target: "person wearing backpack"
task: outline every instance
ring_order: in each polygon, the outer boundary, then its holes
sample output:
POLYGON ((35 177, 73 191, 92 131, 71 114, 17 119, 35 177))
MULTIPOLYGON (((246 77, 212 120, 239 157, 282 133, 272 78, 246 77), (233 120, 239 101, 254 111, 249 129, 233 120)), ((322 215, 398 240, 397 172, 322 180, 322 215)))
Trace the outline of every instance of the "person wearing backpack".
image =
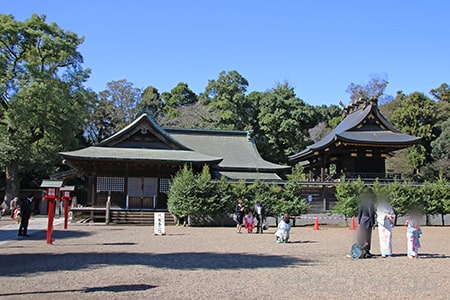
POLYGON ((266 212, 265 211, 265 207, 261 204, 259 200, 256 200, 255 203, 253 215, 254 215, 257 221, 257 228, 256 233, 263 233, 265 217, 266 212))

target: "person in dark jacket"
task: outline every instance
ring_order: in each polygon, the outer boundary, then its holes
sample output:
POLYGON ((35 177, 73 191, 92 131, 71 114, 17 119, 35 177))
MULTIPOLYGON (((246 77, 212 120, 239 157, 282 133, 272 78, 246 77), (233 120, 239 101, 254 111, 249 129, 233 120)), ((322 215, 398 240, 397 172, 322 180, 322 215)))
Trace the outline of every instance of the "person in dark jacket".
POLYGON ((20 205, 21 223, 20 223, 18 235, 20 236, 24 236, 28 237, 27 231, 30 217, 31 217, 31 212, 33 197, 32 195, 29 195, 20 205))
POLYGON ((235 208, 235 221, 237 225, 236 226, 237 233, 241 233, 241 231, 243 220, 245 213, 244 211, 245 207, 244 207, 242 199, 239 199, 237 204, 235 208))
POLYGON ((265 218, 265 207, 261 204, 259 200, 256 200, 255 203, 253 214, 255 217, 257 221, 257 228, 256 233, 263 233, 263 226, 265 218))
POLYGON ((365 256, 368 257, 372 257, 372 254, 370 253, 371 243, 371 235, 375 225, 375 216, 374 203, 376 197, 372 190, 369 190, 363 194, 362 201, 358 211, 358 221, 360 225, 358 235, 358 243, 365 246, 366 253, 365 256))

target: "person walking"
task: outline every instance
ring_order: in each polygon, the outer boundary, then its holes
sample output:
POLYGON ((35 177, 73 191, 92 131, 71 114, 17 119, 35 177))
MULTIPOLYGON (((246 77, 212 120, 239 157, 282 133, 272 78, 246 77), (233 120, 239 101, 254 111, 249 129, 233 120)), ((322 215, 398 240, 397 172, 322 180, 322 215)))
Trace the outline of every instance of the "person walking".
POLYGON ((358 233, 358 244, 363 245, 366 251, 365 256, 367 258, 374 256, 370 253, 371 245, 371 237, 372 231, 375 227, 375 214, 374 207, 375 195, 372 190, 369 190, 363 194, 362 201, 358 211, 358 221, 360 225, 358 233))
POLYGON ((257 222, 256 227, 257 228, 256 232, 257 234, 261 233, 262 234, 264 229, 265 213, 266 215, 265 208, 262 204, 261 204, 259 200, 256 200, 255 203, 253 214, 255 217, 257 222))
POLYGON ((395 217, 395 213, 392 207, 388 202, 384 200, 379 200, 377 207, 377 218, 378 228, 380 247, 381 257, 386 258, 384 257, 392 256, 392 233, 394 225, 395 217))
POLYGON ((23 236, 30 237, 27 233, 28 226, 30 217, 31 217, 31 207, 33 199, 33 195, 30 195, 21 203, 20 208, 21 216, 21 220, 19 228, 18 236, 23 236))

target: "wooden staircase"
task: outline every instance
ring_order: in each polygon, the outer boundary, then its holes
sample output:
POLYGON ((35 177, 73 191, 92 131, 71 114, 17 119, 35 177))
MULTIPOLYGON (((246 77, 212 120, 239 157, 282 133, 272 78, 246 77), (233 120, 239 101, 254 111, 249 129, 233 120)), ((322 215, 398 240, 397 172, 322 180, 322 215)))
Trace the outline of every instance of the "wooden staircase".
MULTIPOLYGON (((116 224, 123 224, 144 225, 154 225, 154 215, 155 211, 125 210, 111 210, 110 222, 116 224)), ((175 225, 174 217, 170 213, 166 211, 165 214, 165 225, 175 225)))
POLYGON ((324 188, 321 186, 302 186, 301 191, 301 197, 307 200, 309 195, 313 196, 312 197, 312 201, 310 203, 310 207, 309 212, 325 212, 330 210, 334 205, 336 201, 335 193, 335 189, 328 187, 324 188))

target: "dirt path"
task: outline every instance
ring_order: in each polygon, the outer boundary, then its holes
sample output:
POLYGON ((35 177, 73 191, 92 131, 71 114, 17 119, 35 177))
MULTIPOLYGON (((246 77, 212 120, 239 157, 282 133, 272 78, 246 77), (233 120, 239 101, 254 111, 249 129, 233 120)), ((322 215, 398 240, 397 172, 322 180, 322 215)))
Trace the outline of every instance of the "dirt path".
MULTIPOLYGON (((354 260, 345 258, 353 241, 354 230, 322 226, 318 232, 309 227, 295 227, 291 233, 291 244, 277 244, 273 235, 274 227, 262 235, 237 234, 233 228, 197 228, 167 227, 167 236, 152 236, 153 229, 149 227, 87 225, 71 224, 69 230, 65 231, 60 227, 56 227, 53 246, 45 244, 45 232, 38 232, 30 238, 10 242, 0 245, 0 280, 2 288, 0 294, 1 299, 159 299, 263 299, 267 298, 356 299, 367 297, 371 299, 449 299, 450 259, 450 227, 423 227, 421 258, 417 260, 406 259, 406 231, 404 227, 394 228, 394 257, 384 259, 380 257, 362 260, 354 260)), ((379 253, 378 234, 373 231, 373 253, 379 253)))

